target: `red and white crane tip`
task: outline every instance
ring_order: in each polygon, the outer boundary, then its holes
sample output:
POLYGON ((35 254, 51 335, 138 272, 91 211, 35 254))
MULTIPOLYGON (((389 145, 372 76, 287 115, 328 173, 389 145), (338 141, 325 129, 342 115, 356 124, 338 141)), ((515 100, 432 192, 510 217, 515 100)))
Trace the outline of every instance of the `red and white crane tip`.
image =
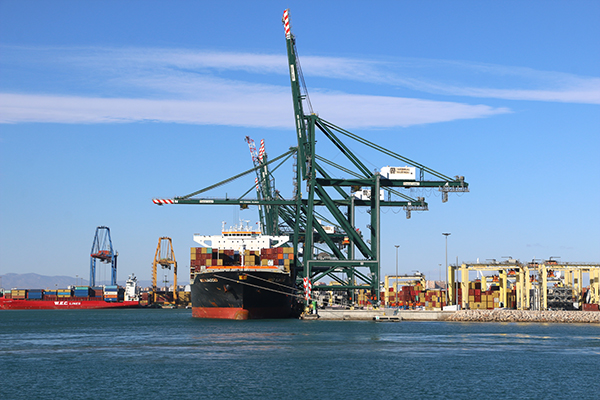
POLYGON ((289 9, 285 9, 283 15, 283 20, 286 38, 286 39, 290 39, 291 38, 291 34, 289 16, 289 9))
POLYGON ((153 199, 153 203, 159 205, 170 204, 174 204, 174 200, 172 199, 153 199))

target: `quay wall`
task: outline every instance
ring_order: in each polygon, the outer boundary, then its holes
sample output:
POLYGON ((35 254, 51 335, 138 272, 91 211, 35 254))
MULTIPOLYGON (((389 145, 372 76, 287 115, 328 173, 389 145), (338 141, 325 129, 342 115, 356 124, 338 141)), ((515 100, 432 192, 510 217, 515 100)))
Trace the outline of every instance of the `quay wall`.
POLYGON ((318 309, 318 320, 372 320, 376 318, 393 317, 406 321, 434 321, 447 320, 455 311, 440 311, 418 310, 404 310, 388 309, 380 308, 382 309, 362 310, 348 310, 318 309))
POLYGON ((334 320, 368 320, 392 318, 401 321, 446 321, 469 322, 522 322, 545 323, 591 323, 600 324, 600 312, 592 311, 558 311, 502 310, 498 309, 490 310, 431 311, 425 310, 405 310, 387 309, 360 310, 319 309, 317 314, 305 319, 334 320))

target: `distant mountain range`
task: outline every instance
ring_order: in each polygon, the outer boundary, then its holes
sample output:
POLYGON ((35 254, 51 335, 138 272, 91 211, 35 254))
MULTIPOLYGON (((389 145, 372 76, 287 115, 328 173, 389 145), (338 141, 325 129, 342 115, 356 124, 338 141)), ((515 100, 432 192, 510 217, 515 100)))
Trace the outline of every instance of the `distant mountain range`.
MULTIPOLYGON (((19 288, 22 289, 46 289, 65 288, 78 285, 85 286, 89 284, 89 281, 81 278, 66 276, 46 276, 33 273, 21 274, 10 273, 0 276, 0 288, 7 289, 19 288)), ((151 281, 138 280, 138 286, 143 287, 151 286, 151 281)), ((117 282, 119 285, 124 286, 126 282, 117 282)), ((103 282, 104 284, 108 284, 110 282, 103 282)))

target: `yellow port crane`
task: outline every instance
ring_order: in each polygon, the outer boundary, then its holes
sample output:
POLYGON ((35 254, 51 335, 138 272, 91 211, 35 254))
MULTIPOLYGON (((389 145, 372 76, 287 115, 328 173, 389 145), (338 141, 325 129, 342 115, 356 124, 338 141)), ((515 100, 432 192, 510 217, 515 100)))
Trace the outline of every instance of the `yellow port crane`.
POLYGON ((171 269, 173 266, 174 276, 174 281, 173 300, 176 304, 178 299, 177 288, 177 265, 171 239, 170 237, 161 237, 159 239, 153 263, 152 272, 152 279, 153 301, 154 303, 157 299, 157 266, 159 265, 164 269, 171 269))

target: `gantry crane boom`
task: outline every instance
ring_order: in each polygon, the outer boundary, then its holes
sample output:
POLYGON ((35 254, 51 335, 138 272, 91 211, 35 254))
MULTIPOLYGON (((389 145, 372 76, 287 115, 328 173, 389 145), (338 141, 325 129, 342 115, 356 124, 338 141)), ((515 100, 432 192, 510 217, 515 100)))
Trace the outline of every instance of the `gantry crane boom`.
POLYGON ((306 179, 308 172, 308 168, 305 162, 307 157, 306 153, 309 142, 307 135, 307 130, 305 116, 303 108, 303 101, 307 96, 302 94, 300 83, 303 78, 302 73, 298 59, 296 55, 297 51, 295 44, 295 39, 291 31, 289 9, 285 9, 283 16, 283 22, 285 31, 288 61, 289 70, 295 119, 295 126, 298 142, 298 159, 301 163, 299 172, 302 177, 306 179))
MULTIPOLYGON (((245 140, 248 144, 256 174, 256 178, 255 178, 257 197, 259 199, 264 198, 261 187, 261 169, 259 160, 259 156, 257 152, 254 140, 246 135, 245 140)), ((260 203, 258 206, 260 226, 261 231, 265 233, 265 228, 266 224, 264 211, 263 210, 264 206, 260 203)))
MULTIPOLYGON (((255 183, 256 183, 257 198, 261 200, 272 201, 277 197, 278 193, 275 189, 274 184, 274 180, 269 171, 267 155, 265 148, 264 139, 261 139, 259 151, 257 152, 254 140, 246 135, 245 140, 248 144, 256 173, 255 183)), ((276 236, 280 234, 278 227, 278 222, 279 218, 278 211, 278 206, 274 204, 259 204, 259 218, 262 232, 272 236, 276 236)))

